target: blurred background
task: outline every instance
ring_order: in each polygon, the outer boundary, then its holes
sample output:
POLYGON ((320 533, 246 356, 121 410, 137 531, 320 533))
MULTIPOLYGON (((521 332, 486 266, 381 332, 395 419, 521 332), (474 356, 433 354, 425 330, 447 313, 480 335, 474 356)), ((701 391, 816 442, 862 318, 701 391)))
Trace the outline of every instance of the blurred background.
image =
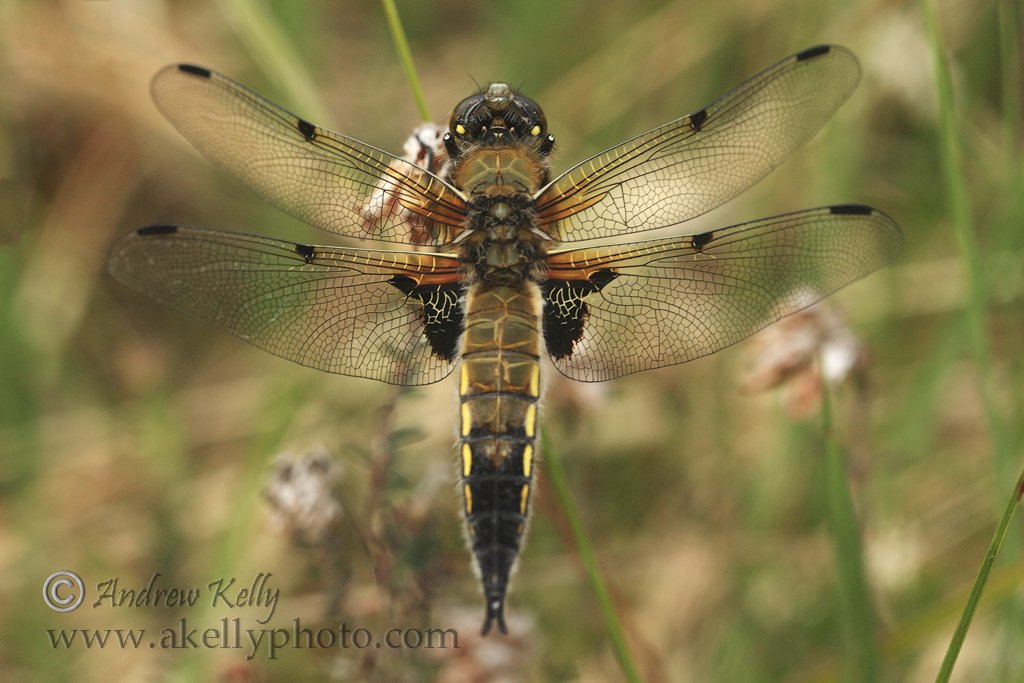
MULTIPOLYGON (((452 447, 457 407, 453 382, 401 392, 384 384, 318 373, 263 353, 214 328, 152 303, 109 278, 103 264, 112 241, 141 225, 172 222, 239 230, 315 243, 338 243, 273 209, 191 149, 151 105, 147 81, 165 63, 187 61, 217 69, 308 119, 396 153, 419 118, 378 2, 1 1, 0 22, 0 678, 13 681, 624 680, 568 530, 566 515, 541 472, 532 525, 509 601, 511 637, 477 638, 483 607, 463 542, 452 447), (76 571, 89 586, 116 576, 121 588, 142 588, 157 571, 163 587, 201 587, 226 576, 247 587, 262 572, 282 592, 271 627, 308 626, 458 630, 459 649, 282 649, 275 660, 242 649, 54 648, 46 629, 173 629, 181 617, 200 629, 237 616, 250 628, 266 609, 102 607, 57 614, 40 602, 40 583, 61 568, 76 571)), ((1020 20, 1013 0, 940 0, 937 14, 955 85, 955 139, 942 135, 931 48, 922 4, 889 0, 546 3, 410 2, 398 1, 432 116, 438 122, 480 82, 509 81, 542 104, 558 141, 556 171, 641 131, 697 109, 777 60, 819 42, 844 43, 863 61, 862 85, 821 133, 757 187, 708 218, 725 224, 822 204, 860 202, 879 207, 901 223, 908 246, 895 264, 831 298, 818 339, 838 343, 852 371, 832 387, 832 434, 845 455, 860 532, 880 681, 932 681, 1023 458, 1024 358, 1020 20), (962 145, 957 168, 982 276, 972 288, 940 155, 951 141, 962 145)), ((550 371, 542 425, 559 456, 640 673, 648 681, 845 681, 856 640, 845 626, 826 500, 820 378, 812 365, 772 388, 782 336, 742 344, 704 360, 595 385, 571 384, 550 371)), ((1017 520, 953 677, 959 681, 1024 681, 1021 526, 1017 520)))

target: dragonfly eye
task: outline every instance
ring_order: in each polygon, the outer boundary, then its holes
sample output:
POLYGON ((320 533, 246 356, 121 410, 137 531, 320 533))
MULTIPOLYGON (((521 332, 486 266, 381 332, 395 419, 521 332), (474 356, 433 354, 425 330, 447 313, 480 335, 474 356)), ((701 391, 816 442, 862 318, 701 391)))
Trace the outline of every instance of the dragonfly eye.
POLYGON ((521 119, 524 124, 522 129, 529 131, 530 135, 535 137, 541 135, 546 128, 546 118, 542 109, 535 101, 523 95, 517 93, 514 97, 514 103, 521 119))

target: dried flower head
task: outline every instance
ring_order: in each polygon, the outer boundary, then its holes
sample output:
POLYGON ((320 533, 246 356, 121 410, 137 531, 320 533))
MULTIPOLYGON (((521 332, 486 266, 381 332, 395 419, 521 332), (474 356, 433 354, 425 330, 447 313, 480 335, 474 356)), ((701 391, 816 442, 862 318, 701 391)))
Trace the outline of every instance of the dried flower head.
MULTIPOLYGON (((362 209, 365 231, 371 235, 378 231, 380 221, 390 218, 405 221, 411 226, 411 241, 415 244, 427 244, 431 238, 428 219, 410 211, 398 202, 400 190, 389 178, 381 177, 362 209)), ((404 159, 442 178, 446 178, 451 165, 442 140, 444 129, 436 124, 428 122, 417 126, 403 144, 404 159)), ((405 168, 398 168, 397 171, 404 172, 405 168)))
POLYGON ((341 518, 342 508, 335 495, 335 486, 340 478, 340 468, 325 449, 299 455, 283 454, 276 459, 271 477, 264 490, 264 496, 271 508, 270 521, 275 528, 292 536, 303 543, 320 544, 334 524, 341 518))
POLYGON ((824 304, 817 304, 779 321, 752 337, 748 347, 748 365, 741 380, 741 388, 747 392, 760 392, 783 385, 787 409, 794 417, 805 417, 815 412, 820 404, 823 378, 831 387, 840 384, 865 361, 863 344, 857 339, 836 310, 824 304))

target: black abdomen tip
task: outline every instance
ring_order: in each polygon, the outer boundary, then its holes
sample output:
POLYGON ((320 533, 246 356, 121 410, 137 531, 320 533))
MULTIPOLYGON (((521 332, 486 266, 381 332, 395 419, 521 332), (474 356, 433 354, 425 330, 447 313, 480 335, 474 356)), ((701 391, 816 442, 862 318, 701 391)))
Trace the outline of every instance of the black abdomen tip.
POLYGON ((498 629, 502 634, 507 635, 508 631, 504 618, 504 597, 496 595, 487 597, 487 609, 484 623, 481 630, 481 636, 487 636, 490 631, 493 622, 497 621, 498 629))
POLYGON ((797 61, 803 61, 828 53, 832 48, 828 45, 819 45, 807 49, 797 54, 796 57, 797 61))
POLYGON ((178 67, 179 71, 204 78, 210 78, 211 74, 210 70, 200 66, 189 64, 179 64, 178 67))
POLYGON ((173 225, 152 225, 141 228, 136 231, 136 234, 140 236, 163 235, 174 234, 177 230, 177 226, 173 225))

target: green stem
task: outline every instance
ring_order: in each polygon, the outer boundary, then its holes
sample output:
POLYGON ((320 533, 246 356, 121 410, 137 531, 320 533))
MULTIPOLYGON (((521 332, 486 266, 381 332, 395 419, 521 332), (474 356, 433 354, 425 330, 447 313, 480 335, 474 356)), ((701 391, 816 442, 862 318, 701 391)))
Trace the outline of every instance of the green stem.
POLYGON ((1024 492, 1024 469, 1022 469, 989 546, 968 600, 952 638, 941 667, 936 678, 936 683, 945 683, 949 680, 973 617, 977 610, 979 602, 995 561, 1006 539, 1009 527, 1024 492))
POLYGON ((940 111, 940 158, 955 235, 968 276, 967 328, 971 352, 978 369, 978 387, 997 466, 1004 466, 1009 457, 1007 436, 989 386, 992 362, 987 331, 987 287, 977 239, 973 228, 962 161, 961 142, 958 132, 952 82, 943 44, 934 0, 921 0, 930 39, 940 111))
MULTIPOLYGON (((991 386, 993 363, 987 329, 987 285, 976 234, 973 228, 961 153, 962 145, 957 121, 952 81, 943 43, 935 0, 920 0, 931 45, 940 115, 940 157, 955 235, 968 276, 968 298, 966 315, 967 333, 971 353, 977 369, 977 386, 991 444, 997 482, 1005 481, 1014 472, 1009 431, 999 412, 991 386)), ((940 671, 939 680, 947 680, 976 606, 969 603, 943 666, 944 676, 940 671)), ((1012 601, 1006 607, 1005 626, 1012 632, 1019 630, 1021 608, 1012 601)), ((984 566, 976 588, 978 596, 971 595, 975 604, 989 572, 984 566)), ((1009 44, 1003 36, 1001 58, 1005 58, 1014 41, 1009 44)), ((1013 556, 1017 553, 1017 544, 1006 545, 1006 551, 1013 556)), ((987 556, 985 562, 988 567, 995 557, 987 556)), ((1003 548, 1003 539, 999 539, 998 547, 1003 548)))
POLYGON ((578 554, 588 580, 594 593, 608 633, 612 649, 626 679, 631 683, 640 683, 642 679, 628 649, 621 625, 612 603, 608 590, 597 563, 596 557, 583 526, 577 509, 572 500, 558 453, 551 445, 546 433, 541 431, 541 451, 551 486, 568 522, 578 554))
POLYGON ((877 647, 874 632, 874 620, 871 597, 864 569, 863 549, 849 485, 847 466, 842 447, 835 437, 832 407, 829 389, 825 386, 822 392, 822 425, 825 449, 825 484, 828 520, 833 539, 841 610, 848 651, 848 664, 852 680, 874 683, 879 680, 877 647))
POLYGON ((383 9, 386 15, 390 32, 418 108, 422 121, 427 122, 431 120, 428 110, 423 90, 419 79, 400 17, 393 0, 382 0, 383 9))

